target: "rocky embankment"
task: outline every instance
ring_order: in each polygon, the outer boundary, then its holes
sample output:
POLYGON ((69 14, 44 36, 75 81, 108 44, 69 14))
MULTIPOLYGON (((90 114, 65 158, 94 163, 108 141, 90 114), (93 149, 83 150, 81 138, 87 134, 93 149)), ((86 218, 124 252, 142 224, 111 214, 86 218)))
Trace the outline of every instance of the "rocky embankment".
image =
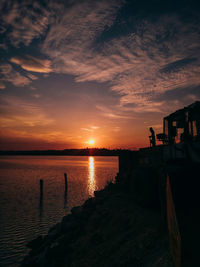
POLYGON ((117 184, 110 184, 103 190, 95 192, 95 197, 87 200, 82 206, 73 208, 70 214, 64 217, 62 221, 49 230, 49 234, 43 237, 39 237, 28 244, 31 249, 29 255, 26 256, 22 264, 23 267, 40 266, 45 266, 52 267, 56 266, 85 267, 115 267, 119 266, 150 267, 172 267, 171 257, 170 257, 167 233, 162 221, 159 211, 154 211, 150 209, 142 207, 137 204, 128 190, 117 184))

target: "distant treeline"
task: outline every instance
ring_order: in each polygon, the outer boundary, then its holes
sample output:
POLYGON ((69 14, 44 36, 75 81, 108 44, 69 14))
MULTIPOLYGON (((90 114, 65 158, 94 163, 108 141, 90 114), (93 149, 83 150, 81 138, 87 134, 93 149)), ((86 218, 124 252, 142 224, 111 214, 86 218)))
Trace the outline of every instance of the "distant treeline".
POLYGON ((112 150, 104 148, 86 148, 84 149, 75 149, 55 150, 39 150, 19 151, 0 151, 0 155, 63 155, 63 156, 67 155, 76 156, 117 156, 123 151, 130 151, 128 150, 120 149, 116 149, 112 150))

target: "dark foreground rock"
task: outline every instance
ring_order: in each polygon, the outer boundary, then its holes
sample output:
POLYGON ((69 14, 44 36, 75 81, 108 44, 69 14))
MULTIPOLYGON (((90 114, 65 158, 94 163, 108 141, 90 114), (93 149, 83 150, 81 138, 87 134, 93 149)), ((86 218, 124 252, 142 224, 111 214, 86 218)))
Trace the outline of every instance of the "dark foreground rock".
POLYGON ((22 264, 23 267, 40 266, 46 266, 51 267, 55 266, 86 267, 116 267, 120 266, 125 267, 131 266, 138 267, 172 267, 171 256, 170 258, 167 232, 164 226, 159 212, 139 206, 135 202, 131 194, 126 190, 122 189, 117 185, 111 184, 101 191, 95 192, 95 197, 87 200, 83 206, 73 208, 70 215, 64 217, 62 222, 50 229, 48 235, 44 237, 39 237, 34 241, 29 242, 29 246, 32 250, 25 258, 22 264))

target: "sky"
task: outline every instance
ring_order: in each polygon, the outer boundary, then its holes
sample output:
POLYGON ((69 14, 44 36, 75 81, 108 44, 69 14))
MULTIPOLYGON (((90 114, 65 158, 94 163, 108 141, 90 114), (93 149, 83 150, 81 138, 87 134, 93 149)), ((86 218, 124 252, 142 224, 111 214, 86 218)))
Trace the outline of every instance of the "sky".
POLYGON ((162 119, 169 114, 200 99, 200 5, 199 1, 157 0, 79 0, 59 1, 54 0, 42 1, 28 0, 22 1, 0 0, 0 146, 1 150, 63 149, 72 148, 84 148, 90 146, 89 141, 93 138, 95 147, 138 149, 149 145, 149 127, 153 127, 156 133, 162 133, 162 119))

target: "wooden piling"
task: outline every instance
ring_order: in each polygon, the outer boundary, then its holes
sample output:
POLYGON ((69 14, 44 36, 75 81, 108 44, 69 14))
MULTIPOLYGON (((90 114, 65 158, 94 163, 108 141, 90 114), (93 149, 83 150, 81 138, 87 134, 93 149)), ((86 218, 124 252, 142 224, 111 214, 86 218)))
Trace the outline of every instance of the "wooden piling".
POLYGON ((67 174, 65 173, 64 172, 65 184, 65 192, 67 192, 68 188, 67 178, 67 174))
POLYGON ((40 198, 44 197, 43 196, 43 179, 40 179, 40 198))

